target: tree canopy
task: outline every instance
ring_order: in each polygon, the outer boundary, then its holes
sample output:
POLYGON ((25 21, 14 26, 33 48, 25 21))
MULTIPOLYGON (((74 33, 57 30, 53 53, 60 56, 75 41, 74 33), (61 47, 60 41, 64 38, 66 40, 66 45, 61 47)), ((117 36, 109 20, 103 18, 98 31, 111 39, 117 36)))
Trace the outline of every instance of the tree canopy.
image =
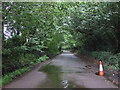
POLYGON ((108 51, 114 53, 119 53, 120 51, 120 26, 119 24, 120 20, 120 16, 119 12, 120 8, 120 3, 114 2, 113 3, 107 2, 58 2, 60 3, 54 2, 3 2, 2 4, 3 10, 2 8, 3 15, 2 13, 3 19, 3 27, 2 25, 3 31, 2 30, 3 35, 2 39, 3 47, 3 72, 6 73, 6 72, 15 70, 15 69, 23 67, 30 63, 32 61, 36 61, 32 59, 29 60, 24 58, 30 57, 31 58, 35 57, 39 57, 43 55, 52 56, 58 53, 63 49, 69 48, 70 49, 76 49, 82 51, 108 51))

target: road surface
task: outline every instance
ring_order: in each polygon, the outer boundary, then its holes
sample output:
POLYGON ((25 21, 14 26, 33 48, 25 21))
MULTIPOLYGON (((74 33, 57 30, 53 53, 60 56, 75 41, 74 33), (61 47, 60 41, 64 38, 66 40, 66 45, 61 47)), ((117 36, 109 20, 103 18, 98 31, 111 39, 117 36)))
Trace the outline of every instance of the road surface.
POLYGON ((59 83, 64 86, 59 86, 61 87, 68 88, 70 84, 71 86, 71 88, 119 88, 105 78, 97 75, 95 75, 95 73, 98 69, 98 67, 95 68, 91 67, 95 64, 93 62, 85 61, 84 61, 77 57, 73 54, 70 52, 63 52, 63 53, 57 56, 51 60, 50 60, 45 63, 44 62, 44 66, 46 65, 50 65, 55 66, 60 68, 59 74, 52 74, 51 75, 53 78, 49 77, 48 73, 44 72, 45 71, 40 71, 41 66, 38 66, 34 69, 28 73, 24 75, 23 76, 18 78, 9 84, 3 87, 4 88, 54 88, 58 87, 54 82, 55 80, 52 79, 56 79, 56 84, 59 83), (60 78, 61 79, 56 78, 54 77, 59 77, 57 76, 60 75, 60 78), (64 83, 65 82, 67 83, 65 86, 64 83), (58 79, 58 82, 57 81, 57 79, 58 79), (54 75, 58 75, 56 76, 54 75))

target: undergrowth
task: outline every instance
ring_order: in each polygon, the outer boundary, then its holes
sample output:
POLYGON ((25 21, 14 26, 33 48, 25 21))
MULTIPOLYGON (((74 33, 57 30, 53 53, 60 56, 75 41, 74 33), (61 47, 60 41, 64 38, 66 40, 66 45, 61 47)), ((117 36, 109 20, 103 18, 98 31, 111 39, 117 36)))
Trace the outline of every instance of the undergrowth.
POLYGON ((100 51, 99 52, 95 51, 90 54, 90 55, 96 59, 98 60, 102 60, 104 64, 105 63, 104 67, 105 65, 105 68, 113 70, 120 70, 119 66, 120 60, 120 53, 114 54, 110 52, 100 51))
POLYGON ((22 61, 26 61, 24 63, 28 64, 27 63, 27 62, 30 64, 25 67, 20 69, 18 69, 12 72, 8 73, 2 76, 4 77, 0 78, 0 85, 5 85, 12 81, 17 77, 25 73, 26 72, 30 71, 30 67, 36 64, 44 61, 48 59, 50 57, 48 57, 45 55, 44 55, 40 57, 34 61, 29 62, 31 61, 27 59, 29 58, 30 60, 30 58, 33 59, 32 57, 34 57, 29 55, 28 57, 28 55, 24 57, 22 55, 21 57, 22 61))
POLYGON ((17 77, 25 73, 26 72, 30 71, 30 68, 28 67, 24 67, 24 68, 16 70, 13 72, 11 72, 5 75, 1 78, 0 77, 0 82, 2 82, 1 85, 3 85, 7 84, 17 77))

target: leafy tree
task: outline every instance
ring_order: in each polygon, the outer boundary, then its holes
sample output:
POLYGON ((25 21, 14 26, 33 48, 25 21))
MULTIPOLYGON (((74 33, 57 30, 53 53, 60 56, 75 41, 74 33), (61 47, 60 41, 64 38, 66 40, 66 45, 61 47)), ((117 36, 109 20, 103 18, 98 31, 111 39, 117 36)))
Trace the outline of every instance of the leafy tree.
POLYGON ((46 55, 50 57, 60 52, 62 48, 67 48, 82 51, 107 51, 111 52, 116 53, 120 52, 120 27, 118 23, 120 22, 119 20, 120 16, 118 12, 119 12, 120 4, 116 2, 115 3, 105 2, 71 2, 58 2, 60 3, 54 2, 3 2, 2 5, 3 9, 2 10, 3 21, 2 19, 3 27, 2 25, 3 31, 2 30, 3 36, 3 41, 2 39, 3 47, 3 53, 2 51, 3 59, 3 73, 5 73, 10 72, 25 66, 31 65, 30 63, 36 62, 35 60, 41 56, 46 55))

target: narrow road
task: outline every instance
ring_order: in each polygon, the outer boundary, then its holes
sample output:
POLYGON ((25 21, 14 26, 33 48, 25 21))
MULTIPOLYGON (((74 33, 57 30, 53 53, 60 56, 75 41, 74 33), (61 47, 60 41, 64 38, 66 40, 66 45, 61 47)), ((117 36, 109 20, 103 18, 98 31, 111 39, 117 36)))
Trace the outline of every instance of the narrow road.
POLYGON ((4 88, 56 88, 54 81, 57 83, 63 84, 63 87, 65 87, 64 84, 65 81, 69 87, 70 83, 71 84, 71 88, 119 88, 113 84, 105 78, 100 76, 95 75, 95 73, 98 69, 98 67, 94 68, 91 66, 95 63, 87 61, 84 61, 77 57, 73 54, 69 52, 63 52, 63 53, 57 56, 51 60, 46 62, 48 63, 43 66, 50 64, 49 65, 55 66, 60 68, 59 74, 55 74, 51 74, 52 78, 51 80, 48 74, 42 71, 40 71, 40 68, 41 66, 36 67, 35 69, 19 78, 15 80, 9 84, 3 87, 4 88), (54 77, 58 77, 59 76, 57 75, 60 75, 60 80, 54 77), (50 84, 53 83, 54 83, 54 85, 50 84), (56 81, 54 80, 53 79, 56 79, 56 81))

